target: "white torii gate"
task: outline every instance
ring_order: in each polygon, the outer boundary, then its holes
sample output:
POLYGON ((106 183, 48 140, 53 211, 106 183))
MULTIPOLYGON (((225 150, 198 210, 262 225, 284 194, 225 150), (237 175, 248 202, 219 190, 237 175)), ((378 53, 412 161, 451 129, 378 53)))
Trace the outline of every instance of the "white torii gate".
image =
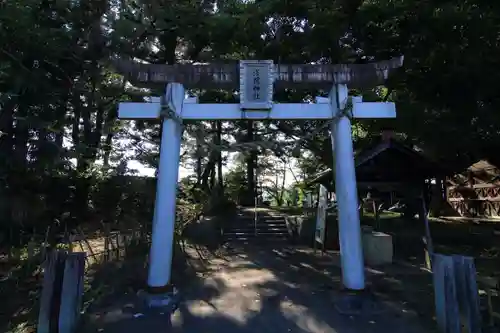
POLYGON ((272 61, 245 60, 240 62, 240 104, 198 104, 197 98, 187 97, 184 87, 181 83, 168 83, 164 98, 153 98, 152 103, 119 103, 119 119, 162 119, 163 125, 161 140, 160 157, 153 225, 152 243, 150 251, 148 285, 150 292, 165 293, 170 285, 176 203, 176 196, 183 120, 264 120, 268 119, 307 120, 317 119, 331 120, 331 136, 334 154, 336 191, 338 203, 339 231, 343 285, 350 290, 359 291, 365 288, 364 267, 358 206, 358 201, 351 131, 351 118, 394 118, 396 115, 394 103, 380 102, 362 102, 361 97, 348 97, 348 87, 344 84, 333 84, 329 97, 317 97, 314 103, 272 103, 274 77, 272 61))

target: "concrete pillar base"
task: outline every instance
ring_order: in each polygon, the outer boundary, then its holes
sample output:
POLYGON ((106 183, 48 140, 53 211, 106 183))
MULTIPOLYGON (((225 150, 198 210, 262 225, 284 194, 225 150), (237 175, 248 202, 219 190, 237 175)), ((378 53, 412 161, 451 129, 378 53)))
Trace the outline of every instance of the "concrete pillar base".
POLYGON ((172 313, 176 311, 179 305, 180 301, 180 296, 178 291, 174 287, 172 292, 158 293, 153 293, 146 291, 139 291, 137 294, 139 298, 147 308, 157 308, 162 310, 162 312, 167 312, 172 313))
POLYGON ((350 316, 357 315, 361 315, 363 316, 379 314, 387 311, 388 309, 386 305, 381 301, 376 298, 371 292, 365 290, 355 291, 346 290, 341 294, 339 296, 334 302, 335 309, 341 314, 350 316))

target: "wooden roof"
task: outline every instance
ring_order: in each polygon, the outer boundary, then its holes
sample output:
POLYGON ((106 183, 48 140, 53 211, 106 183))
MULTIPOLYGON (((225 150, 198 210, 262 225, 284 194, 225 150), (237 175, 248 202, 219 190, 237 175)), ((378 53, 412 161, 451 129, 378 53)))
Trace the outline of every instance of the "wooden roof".
POLYGON ((494 165, 488 161, 486 160, 481 160, 473 164, 466 169, 469 171, 475 172, 488 171, 493 171, 497 173, 497 174, 500 173, 499 167, 494 165))
POLYGON ((475 184, 480 184, 484 183, 495 184, 500 185, 500 167, 495 165, 487 160, 480 160, 472 164, 461 173, 457 173, 452 176, 448 178, 449 185, 455 186, 459 186, 468 185, 471 181, 475 184))
MULTIPOLYGON (((288 88, 303 89, 330 89, 333 84, 347 84, 353 88, 370 87, 384 82, 392 71, 402 66, 403 62, 403 56, 384 61, 364 64, 340 64, 336 65, 328 64, 274 64, 275 77, 274 86, 278 89, 288 88)), ((147 86, 164 85, 170 82, 182 83, 186 88, 213 89, 239 89, 240 77, 239 63, 235 61, 230 63, 190 64, 178 64, 174 65, 158 64, 146 64, 124 59, 114 59, 112 62, 118 72, 122 74, 133 84, 140 86, 147 86)))
MULTIPOLYGON (((378 143, 373 147, 360 152, 355 158, 356 175, 358 183, 415 183, 419 183, 426 179, 448 175, 450 171, 430 159, 419 152, 393 139, 378 143)), ((333 172, 330 168, 318 174, 308 183, 312 183, 333 184, 333 172)))
POLYGON ((451 172, 436 162, 416 150, 393 139, 380 143, 373 148, 365 151, 358 155, 356 159, 357 178, 361 181, 401 182, 403 183, 410 182, 419 182, 428 179, 447 175, 451 172))

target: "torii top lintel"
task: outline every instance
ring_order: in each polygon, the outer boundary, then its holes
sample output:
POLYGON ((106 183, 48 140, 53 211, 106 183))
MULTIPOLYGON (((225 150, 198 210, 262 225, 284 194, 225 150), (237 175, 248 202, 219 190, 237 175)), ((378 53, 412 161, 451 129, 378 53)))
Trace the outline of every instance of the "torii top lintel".
MULTIPOLYGON (((283 64, 274 64, 274 71, 275 75, 274 86, 278 89, 288 88, 303 89, 330 89, 332 84, 345 84, 352 88, 368 87, 383 83, 388 77, 390 72, 402 66, 403 62, 403 56, 384 61, 364 64, 340 64, 336 65, 326 64, 301 64, 297 65, 283 64)), ((178 64, 174 65, 156 64, 145 64, 129 60, 117 59, 113 61, 117 70, 127 78, 133 84, 145 86, 165 84, 172 82, 182 83, 186 88, 208 89, 212 88, 227 89, 238 89, 240 85, 240 70, 238 62, 226 63, 194 64, 178 64)))

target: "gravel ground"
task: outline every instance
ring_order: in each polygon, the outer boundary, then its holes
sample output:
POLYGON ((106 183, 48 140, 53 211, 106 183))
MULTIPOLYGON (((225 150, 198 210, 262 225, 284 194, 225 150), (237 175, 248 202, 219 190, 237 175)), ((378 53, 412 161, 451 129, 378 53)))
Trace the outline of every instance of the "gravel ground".
POLYGON ((338 291, 340 286, 339 270, 330 256, 316 257, 314 263, 307 259, 310 253, 291 248, 277 249, 252 246, 226 249, 223 258, 210 258, 208 269, 203 273, 198 274, 198 280, 182 290, 183 300, 178 309, 172 316, 162 313, 142 310, 137 304, 137 298, 132 295, 117 299, 116 305, 98 313, 88 314, 92 319, 83 332, 126 333, 155 333, 164 332, 209 333, 259 332, 266 333, 294 332, 329 333, 371 332, 412 333, 429 332, 422 327, 417 316, 410 310, 395 304, 384 303, 385 312, 370 316, 366 315, 349 316, 339 314, 334 307, 335 300, 341 297, 338 291))

